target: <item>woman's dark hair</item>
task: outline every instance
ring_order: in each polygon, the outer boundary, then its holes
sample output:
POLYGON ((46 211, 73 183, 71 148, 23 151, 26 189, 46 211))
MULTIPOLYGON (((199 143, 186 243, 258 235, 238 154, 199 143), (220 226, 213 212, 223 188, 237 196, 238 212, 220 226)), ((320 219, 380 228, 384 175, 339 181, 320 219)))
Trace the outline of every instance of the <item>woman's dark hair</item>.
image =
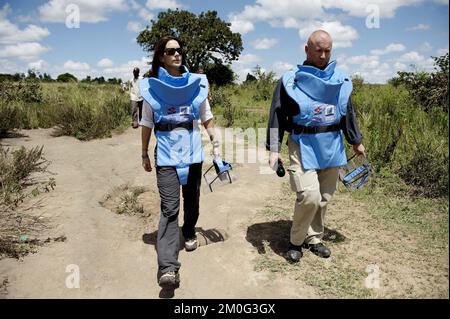
MULTIPOLYGON (((154 49, 154 53, 152 63, 152 67, 150 71, 150 77, 154 77, 156 78, 158 77, 159 67, 164 65, 162 64, 159 58, 164 55, 164 52, 167 42, 173 40, 177 41, 180 46, 181 49, 183 49, 183 43, 177 38, 173 36, 164 36, 155 44, 154 49)), ((185 55, 183 55, 182 58, 182 64, 181 68, 185 65, 185 61, 186 61, 185 55)))

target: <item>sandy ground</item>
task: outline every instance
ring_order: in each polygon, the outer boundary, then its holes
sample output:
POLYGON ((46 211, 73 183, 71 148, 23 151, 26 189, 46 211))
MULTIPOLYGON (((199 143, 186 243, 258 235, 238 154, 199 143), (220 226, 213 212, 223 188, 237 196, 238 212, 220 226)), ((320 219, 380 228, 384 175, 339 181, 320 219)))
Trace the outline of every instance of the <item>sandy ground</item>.
MULTIPOLYGON (((259 254, 245 236, 253 218, 274 193, 280 192, 282 181, 275 174, 260 174, 260 164, 237 164, 233 170, 234 180, 232 184, 218 187, 213 193, 208 192, 204 182, 201 198, 200 217, 197 225, 202 246, 194 252, 180 251, 179 259, 182 264, 180 271, 181 286, 173 292, 161 290, 157 283, 157 258, 154 243, 156 227, 159 211, 155 200, 148 201, 155 213, 153 222, 141 218, 116 214, 99 204, 114 187, 126 184, 147 187, 150 191, 147 195, 157 193, 155 172, 146 173, 140 165, 140 130, 129 129, 123 134, 105 139, 83 142, 71 137, 51 137, 51 129, 21 131, 26 136, 1 140, 5 145, 32 147, 43 144, 45 158, 51 161, 50 170, 55 174, 56 188, 45 196, 42 207, 32 212, 47 217, 52 226, 42 238, 66 236, 67 240, 40 247, 38 253, 31 254, 19 261, 9 258, 0 261, 0 276, 8 278, 7 298, 153 298, 164 297, 187 298, 306 298, 315 296, 314 289, 286 278, 273 279, 262 272, 255 272, 253 260, 259 254), (77 267, 80 275, 79 288, 69 288, 76 282, 70 279, 76 274, 73 267, 77 267)), ((209 161, 204 164, 204 171, 209 165, 209 161)))
MULTIPOLYGON (((83 142, 71 137, 51 137, 52 129, 29 130, 20 132, 24 136, 3 139, 2 144, 13 148, 23 145, 28 148, 44 145, 44 158, 52 162, 48 169, 55 174, 56 189, 40 195, 41 205, 30 213, 44 217, 49 228, 37 236, 42 239, 67 237, 66 241, 48 243, 20 260, 9 258, 0 260, 0 298, 212 298, 216 299, 249 298, 286 299, 361 296, 367 298, 448 298, 448 244, 438 250, 424 249, 421 236, 404 227, 373 218, 365 204, 354 200, 347 194, 337 194, 330 204, 325 222, 330 237, 326 243, 332 250, 332 258, 322 260, 307 251, 299 264, 292 266, 283 257, 288 243, 293 195, 283 182, 289 181, 260 169, 267 168, 266 164, 233 164, 233 183, 214 188, 214 192, 209 192, 203 180, 201 197, 200 216, 197 226, 201 246, 193 252, 179 251, 181 286, 174 290, 161 290, 157 283, 157 260, 155 242, 159 212, 159 201, 155 172, 146 173, 141 166, 140 151, 140 131, 129 128, 122 134, 104 139, 83 142), (144 205, 145 216, 118 214, 111 210, 118 201, 104 200, 114 189, 125 186, 146 188, 138 198, 144 205), (377 267, 382 282, 378 289, 368 291, 364 288, 371 272, 370 266, 377 267), (7 278, 7 285, 1 284, 7 278), (74 280, 78 273, 79 281, 74 280)), ((203 171, 209 167, 211 160, 208 147, 203 171)), ((265 154, 265 149, 257 148, 258 153, 265 154)))

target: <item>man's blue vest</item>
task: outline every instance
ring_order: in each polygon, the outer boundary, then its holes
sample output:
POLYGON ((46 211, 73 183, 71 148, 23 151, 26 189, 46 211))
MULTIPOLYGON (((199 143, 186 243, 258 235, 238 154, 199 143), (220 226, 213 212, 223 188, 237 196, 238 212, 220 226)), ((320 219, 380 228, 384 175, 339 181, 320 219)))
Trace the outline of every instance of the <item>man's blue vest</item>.
POLYGON ((197 123, 200 116, 200 106, 206 99, 208 95, 208 83, 206 75, 190 73, 186 69, 182 76, 178 77, 171 76, 163 67, 159 67, 158 78, 146 78, 140 81, 140 88, 141 94, 151 107, 153 112, 153 117, 155 125, 155 133, 157 140, 157 166, 172 166, 176 167, 178 177, 181 185, 186 185, 189 171, 189 165, 195 163, 201 163, 204 159, 204 154, 201 141, 201 133, 197 123))
POLYGON ((347 160, 339 123, 342 117, 346 115, 347 105, 352 89, 351 81, 340 69, 335 69, 336 61, 332 61, 324 70, 308 65, 298 65, 298 70, 286 72, 283 76, 282 81, 288 95, 297 102, 300 112, 293 117, 294 126, 291 136, 300 146, 301 159, 304 169, 322 169, 347 165, 347 160))

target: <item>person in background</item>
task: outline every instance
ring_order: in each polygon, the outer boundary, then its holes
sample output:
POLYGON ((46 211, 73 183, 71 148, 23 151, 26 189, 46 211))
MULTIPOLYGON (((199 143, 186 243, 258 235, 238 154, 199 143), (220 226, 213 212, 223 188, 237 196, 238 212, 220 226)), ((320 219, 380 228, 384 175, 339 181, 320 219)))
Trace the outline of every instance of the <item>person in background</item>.
POLYGON ((134 129, 139 128, 139 122, 142 117, 142 111, 143 99, 140 93, 139 84, 139 73, 140 71, 138 67, 133 68, 133 77, 130 82, 130 89, 131 111, 132 120, 131 124, 134 129))

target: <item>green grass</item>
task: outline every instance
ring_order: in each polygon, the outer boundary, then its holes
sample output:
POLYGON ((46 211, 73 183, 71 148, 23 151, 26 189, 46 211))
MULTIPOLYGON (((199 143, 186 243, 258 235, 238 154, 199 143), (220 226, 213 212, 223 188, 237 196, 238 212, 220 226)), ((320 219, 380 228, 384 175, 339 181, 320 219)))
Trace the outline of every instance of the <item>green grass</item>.
POLYGON ((374 187, 363 188, 359 191, 351 194, 355 200, 362 201, 368 204, 370 213, 373 217, 384 223, 392 223, 396 225, 400 225, 406 233, 413 232, 420 235, 422 243, 428 247, 448 249, 449 231, 449 206, 448 199, 444 197, 438 198, 417 197, 409 195, 410 188, 399 178, 391 177, 384 181, 378 181, 378 185, 374 187))
POLYGON ((73 136, 81 140, 88 140, 96 138, 110 137, 113 131, 121 132, 128 126, 130 118, 130 105, 128 93, 120 91, 119 86, 107 84, 63 83, 42 83, 42 99, 37 102, 28 102, 18 97, 12 100, 0 99, 0 126, 3 132, 15 129, 27 129, 56 127, 55 135, 64 135, 73 136))

